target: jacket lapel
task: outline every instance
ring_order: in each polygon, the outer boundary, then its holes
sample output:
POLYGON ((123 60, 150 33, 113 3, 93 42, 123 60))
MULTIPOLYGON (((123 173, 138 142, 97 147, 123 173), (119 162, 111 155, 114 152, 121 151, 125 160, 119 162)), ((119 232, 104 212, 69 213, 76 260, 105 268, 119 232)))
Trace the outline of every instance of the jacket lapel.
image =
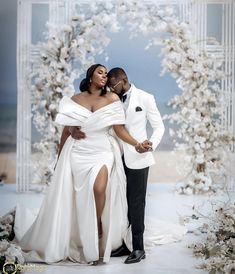
POLYGON ((130 97, 130 99, 128 107, 126 111, 126 116, 128 119, 130 112, 131 114, 131 111, 133 108, 137 103, 138 102, 137 97, 137 91, 136 87, 132 84, 130 85, 132 85, 132 89, 130 97))

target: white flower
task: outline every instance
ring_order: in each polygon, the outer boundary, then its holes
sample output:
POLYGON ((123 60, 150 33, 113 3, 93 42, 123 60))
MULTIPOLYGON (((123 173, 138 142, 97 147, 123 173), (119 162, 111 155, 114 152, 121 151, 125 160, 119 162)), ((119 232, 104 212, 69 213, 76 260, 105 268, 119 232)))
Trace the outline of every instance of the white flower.
POLYGON ((200 150, 200 147, 198 143, 197 142, 194 146, 195 150, 200 150))
POLYGON ((64 47, 62 49, 61 47, 60 54, 60 58, 64 59, 68 57, 68 49, 64 47))
POLYGON ((106 25, 109 23, 110 23, 111 19, 111 17, 106 14, 103 14, 102 17, 102 22, 105 26, 106 25))
POLYGON ((14 219, 12 215, 10 214, 9 214, 3 218, 0 219, 1 223, 4 224, 9 224, 13 223, 14 219))
POLYGON ((76 48, 78 45, 77 41, 78 40, 75 39, 71 40, 71 46, 72 48, 76 48))
POLYGON ((63 24, 62 29, 64 32, 70 32, 68 33, 72 32, 72 27, 69 25, 64 25, 63 24))
POLYGON ((84 43, 85 42, 83 38, 81 37, 80 36, 77 40, 77 44, 78 46, 82 46, 84 43))
POLYGON ((110 31, 114 33, 118 32, 120 30, 120 26, 116 23, 118 22, 113 22, 115 23, 112 23, 110 27, 110 31))
POLYGON ((225 266, 225 273, 228 274, 233 274, 235 271, 235 262, 231 262, 230 264, 225 266))
POLYGON ((6 258, 6 262, 15 262, 15 256, 10 255, 6 254, 4 254, 5 258, 6 258))
POLYGON ((11 233, 12 229, 12 225, 11 225, 7 223, 5 226, 6 231, 9 233, 11 233))
POLYGON ((103 3, 106 9, 108 10, 112 10, 113 6, 114 5, 110 2, 106 1, 103 3))
POLYGON ((40 103, 40 107, 46 107, 44 106, 48 103, 47 102, 46 100, 42 100, 40 103))
POLYGON ((8 241, 6 240, 1 240, 0 243, 0 252, 2 252, 8 249, 9 245, 10 245, 8 241))
POLYGON ((57 108, 55 104, 53 104, 53 103, 49 105, 49 110, 52 111, 56 110, 56 108, 57 108))
POLYGON ((9 232, 5 230, 6 231, 1 231, 0 233, 0 237, 9 236, 9 232))
POLYGON ((189 217, 185 216, 179 216, 179 221, 180 225, 186 225, 184 224, 189 223, 190 219, 189 217))
POLYGON ((5 253, 5 255, 6 257, 17 258, 20 264, 24 263, 24 258, 22 254, 21 249, 20 247, 14 244, 10 244, 10 248, 9 246, 7 250, 5 253))
POLYGON ((184 189, 183 192, 188 195, 194 194, 193 193, 193 189, 189 187, 188 187, 184 189))

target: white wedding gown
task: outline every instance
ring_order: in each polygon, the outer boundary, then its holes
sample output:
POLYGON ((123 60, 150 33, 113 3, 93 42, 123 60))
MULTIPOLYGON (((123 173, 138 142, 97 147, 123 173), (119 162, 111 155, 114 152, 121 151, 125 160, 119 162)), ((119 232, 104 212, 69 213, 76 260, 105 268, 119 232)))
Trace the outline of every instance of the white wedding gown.
MULTIPOLYGON (((121 101, 116 101, 93 112, 78 104, 68 97, 63 97, 60 103, 59 112, 56 118, 56 122, 62 125, 80 126, 86 134, 86 138, 81 140, 75 140, 69 137, 64 145, 54 173, 52 182, 48 189, 39 212, 35 213, 17 204, 14 227, 15 241, 21 246, 26 262, 39 262, 54 263, 69 260, 80 263, 87 263, 98 260, 101 254, 104 262, 109 262, 111 251, 121 246, 123 240, 131 250, 131 233, 128 227, 126 193, 126 181, 119 147, 115 138, 109 133, 113 124, 125 124, 125 117, 121 101), (93 190, 93 186, 98 173, 104 165, 108 170, 108 180, 105 205, 102 216, 102 227, 103 231, 102 238, 98 240, 98 233, 95 202, 93 190)), ((164 228, 152 221, 146 224, 145 247, 149 246, 155 242, 160 244, 180 240, 186 231, 181 226, 173 225, 171 230, 167 229, 164 234, 164 228)))

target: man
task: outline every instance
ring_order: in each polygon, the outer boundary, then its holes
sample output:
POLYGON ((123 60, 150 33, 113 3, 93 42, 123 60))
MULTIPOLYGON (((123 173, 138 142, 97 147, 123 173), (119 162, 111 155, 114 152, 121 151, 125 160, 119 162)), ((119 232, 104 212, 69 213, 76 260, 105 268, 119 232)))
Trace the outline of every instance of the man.
MULTIPOLYGON (((142 141, 147 139, 146 123, 149 122, 153 130, 150 140, 143 143, 151 145, 154 151, 159 144, 164 132, 164 126, 159 112, 156 105, 153 95, 137 88, 132 84, 129 83, 128 78, 125 72, 122 68, 112 68, 108 74, 108 85, 111 91, 116 93, 122 101, 126 114, 126 123, 125 125, 131 135, 138 141, 142 141)), ((138 262, 145 258, 144 243, 143 244, 144 224, 145 201, 147 181, 148 177, 149 167, 155 163, 153 155, 150 151, 141 154, 136 152, 131 146, 124 142, 122 143, 123 151, 123 160, 127 181, 128 220, 131 226, 133 251, 129 255, 125 261, 126 264, 138 262)), ((129 253, 125 245, 123 244, 120 248, 113 252, 112 251, 112 256, 121 256, 129 253)))
MULTIPOLYGON (((108 74, 108 85, 111 91, 116 93, 120 98, 122 100, 124 109, 126 113, 126 123, 125 125, 131 135, 140 142, 143 142, 137 150, 127 143, 121 142, 123 153, 123 160, 124 168, 127 180, 127 191, 128 213, 129 224, 131 225, 133 250, 131 253, 124 244, 119 248, 112 252, 111 256, 116 257, 118 256, 129 255, 125 261, 126 264, 135 263, 139 262, 146 257, 145 256, 143 237, 144 231, 144 224, 145 202, 147 181, 148 177, 149 167, 155 163, 151 150, 155 150, 158 145, 159 144, 164 132, 164 126, 155 102, 154 96, 142 90, 138 89, 132 84, 129 83, 128 78, 125 72, 122 68, 112 68, 108 74), (153 130, 152 136, 148 142, 147 135, 146 125, 149 122, 153 130)), ((71 132, 72 137, 76 139, 85 138, 85 134, 79 130, 79 127, 74 127, 71 132)))

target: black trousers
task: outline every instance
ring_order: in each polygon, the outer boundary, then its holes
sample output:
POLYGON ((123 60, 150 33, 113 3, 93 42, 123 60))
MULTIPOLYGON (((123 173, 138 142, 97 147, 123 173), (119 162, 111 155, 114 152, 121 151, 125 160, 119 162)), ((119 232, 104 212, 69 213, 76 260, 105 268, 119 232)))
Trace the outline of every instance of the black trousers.
POLYGON ((127 180, 127 193, 128 211, 128 215, 129 223, 132 228, 132 240, 133 250, 144 250, 143 236, 145 227, 144 225, 145 207, 146 190, 148 177, 149 167, 141 169, 131 169, 127 167, 123 157, 124 168, 127 180))

